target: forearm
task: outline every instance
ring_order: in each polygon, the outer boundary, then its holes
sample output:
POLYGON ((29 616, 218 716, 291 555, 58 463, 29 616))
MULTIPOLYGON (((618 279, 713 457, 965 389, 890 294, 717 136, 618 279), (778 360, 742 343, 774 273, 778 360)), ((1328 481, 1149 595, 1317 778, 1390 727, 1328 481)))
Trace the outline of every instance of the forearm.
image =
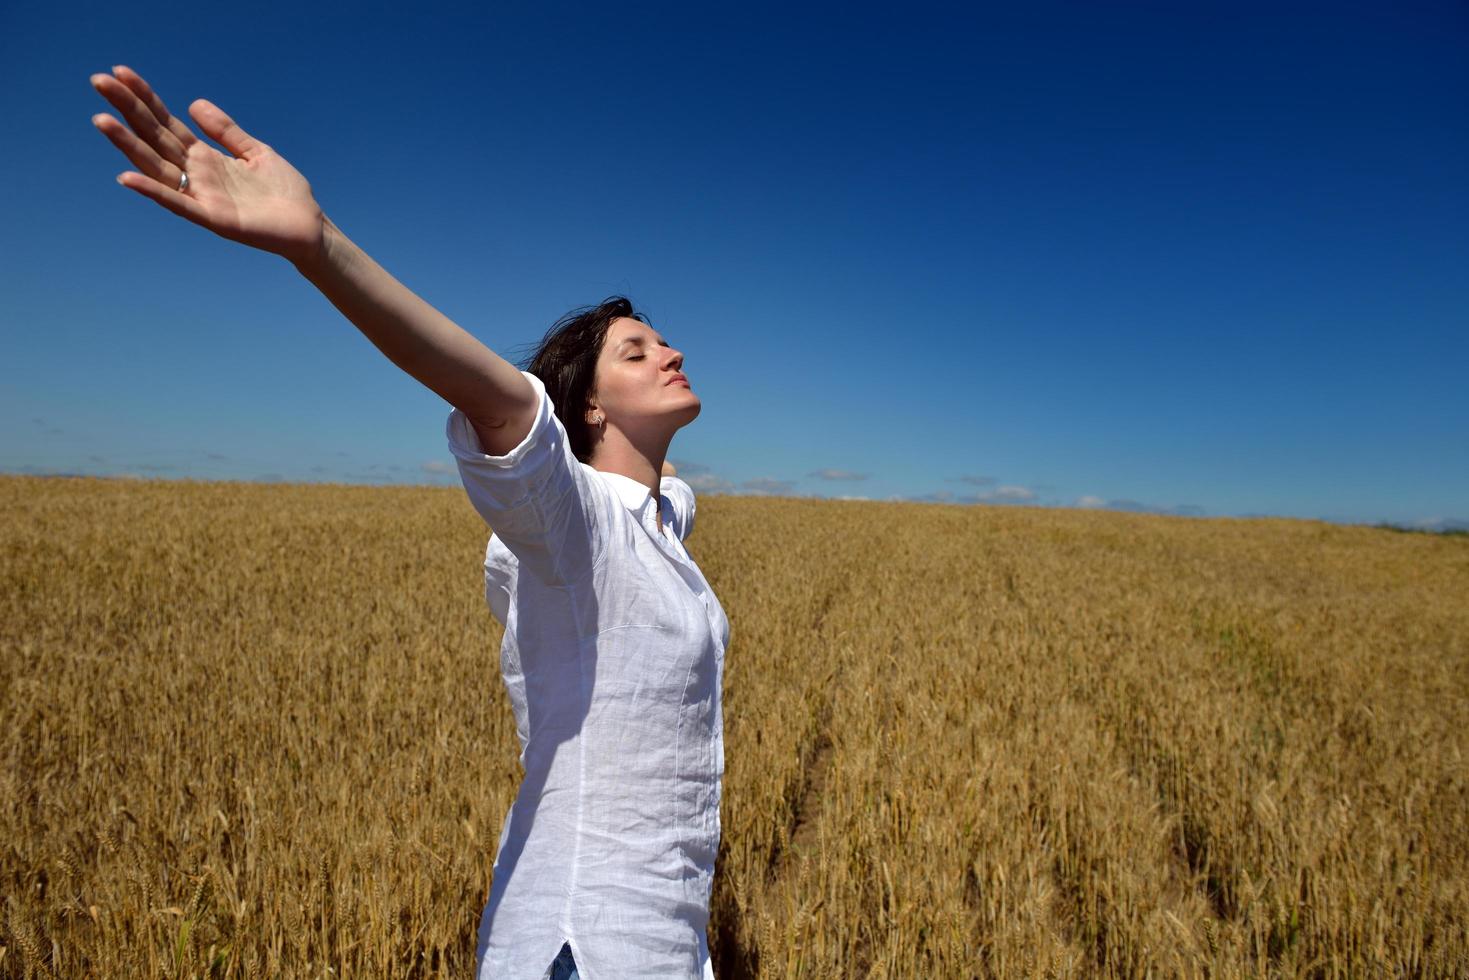
POLYGON ((535 393, 517 369, 395 279, 325 218, 323 244, 312 259, 296 264, 299 271, 392 362, 461 411, 481 428, 530 418, 535 408, 535 393))
POLYGON ((148 83, 126 66, 116 66, 111 74, 92 75, 92 84, 128 121, 127 128, 106 113, 94 116, 93 123, 138 169, 119 176, 119 182, 176 214, 230 240, 287 257, 390 360, 468 416, 487 451, 503 455, 528 433, 536 408, 536 393, 520 372, 394 279, 323 216, 305 177, 267 145, 244 132, 227 114, 206 100, 195 100, 189 114, 226 152, 208 146, 181 120, 172 116, 148 83))

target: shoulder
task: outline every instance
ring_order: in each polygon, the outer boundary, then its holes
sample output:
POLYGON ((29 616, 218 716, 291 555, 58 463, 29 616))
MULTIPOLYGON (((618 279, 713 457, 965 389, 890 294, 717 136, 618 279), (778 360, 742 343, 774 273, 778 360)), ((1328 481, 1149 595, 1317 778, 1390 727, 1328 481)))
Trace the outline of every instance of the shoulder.
POLYGON ((692 532, 697 508, 696 497, 691 487, 683 480, 677 477, 665 476, 660 480, 660 495, 667 500, 672 513, 674 530, 679 540, 686 540, 692 532))

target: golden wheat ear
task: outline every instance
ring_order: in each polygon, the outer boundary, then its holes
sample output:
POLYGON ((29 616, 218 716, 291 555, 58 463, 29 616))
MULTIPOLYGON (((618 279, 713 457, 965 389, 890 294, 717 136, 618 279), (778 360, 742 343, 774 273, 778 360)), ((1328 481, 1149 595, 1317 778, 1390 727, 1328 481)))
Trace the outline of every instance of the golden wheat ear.
MULTIPOLYGON (((1463 540, 1288 520, 1201 520, 1093 511, 714 497, 700 502, 700 562, 734 626, 724 674, 725 774, 708 940, 717 976, 1462 976, 1469 883, 1462 766, 1469 749, 1469 565, 1463 540)), ((495 842, 519 784, 516 724, 495 669, 502 633, 483 605, 484 526, 459 495, 440 489, 0 477, 0 877, 0 976, 232 977, 464 975, 473 971, 476 922, 491 887, 495 842)))

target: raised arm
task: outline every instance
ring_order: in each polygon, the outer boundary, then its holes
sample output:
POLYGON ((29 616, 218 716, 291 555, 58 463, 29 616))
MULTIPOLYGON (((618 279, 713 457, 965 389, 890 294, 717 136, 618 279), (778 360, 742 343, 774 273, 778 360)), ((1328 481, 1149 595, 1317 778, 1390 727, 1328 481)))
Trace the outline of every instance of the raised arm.
POLYGON ((92 122, 138 169, 120 174, 118 182, 178 215, 228 239, 285 257, 391 361, 467 415, 487 453, 500 455, 515 447, 528 433, 535 416, 536 394, 522 373, 392 277, 335 226, 321 211, 305 178, 269 146, 249 136, 219 108, 201 98, 188 111, 201 130, 227 150, 224 154, 197 137, 186 123, 172 115, 144 79, 120 65, 112 73, 91 76, 94 87, 121 114, 127 125, 102 112, 92 122))

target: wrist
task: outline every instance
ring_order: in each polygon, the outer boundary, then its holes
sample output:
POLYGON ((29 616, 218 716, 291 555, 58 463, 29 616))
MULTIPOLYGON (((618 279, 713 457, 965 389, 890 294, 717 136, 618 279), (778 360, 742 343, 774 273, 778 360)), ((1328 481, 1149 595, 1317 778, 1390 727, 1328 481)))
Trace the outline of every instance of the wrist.
POLYGON ((303 276, 309 280, 316 281, 331 268, 333 263, 339 259, 346 239, 340 229, 322 212, 320 216, 321 231, 313 245, 298 256, 286 256, 303 276))

